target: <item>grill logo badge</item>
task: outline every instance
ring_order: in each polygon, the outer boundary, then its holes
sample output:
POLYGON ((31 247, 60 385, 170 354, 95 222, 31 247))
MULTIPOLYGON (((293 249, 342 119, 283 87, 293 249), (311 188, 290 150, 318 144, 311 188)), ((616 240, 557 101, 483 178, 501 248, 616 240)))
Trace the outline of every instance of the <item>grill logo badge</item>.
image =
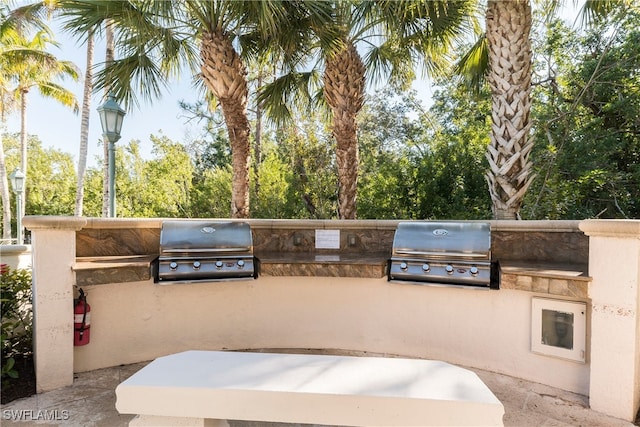
POLYGON ((445 236, 449 234, 448 230, 444 229, 436 229, 431 233, 435 236, 445 236))
POLYGON ((210 234, 215 232, 216 230, 215 228, 208 226, 206 226, 201 229, 202 234, 203 233, 210 234))

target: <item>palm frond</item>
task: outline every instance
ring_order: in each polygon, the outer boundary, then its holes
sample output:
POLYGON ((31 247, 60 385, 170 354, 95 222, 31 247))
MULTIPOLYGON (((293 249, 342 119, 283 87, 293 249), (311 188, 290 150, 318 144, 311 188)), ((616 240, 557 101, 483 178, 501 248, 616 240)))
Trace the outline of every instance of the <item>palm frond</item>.
POLYGON ((165 75, 155 59, 143 54, 141 54, 115 60, 105 67, 103 63, 93 66, 98 70, 95 74, 94 92, 99 92, 109 87, 115 98, 124 104, 125 110, 133 106, 139 107, 140 103, 137 94, 139 93, 143 100, 150 101, 160 98, 162 94, 162 89, 167 89, 167 80, 165 75), (99 70, 100 65, 105 68, 99 70))
POLYGON ((56 58, 51 54, 47 52, 33 49, 28 47, 18 46, 3 46, 0 51, 0 55, 5 60, 14 64, 33 63, 41 63, 45 64, 51 62, 55 62, 56 58))
POLYGON ((68 107, 72 108, 73 112, 77 114, 79 111, 79 104, 76 97, 72 92, 65 88, 61 85, 51 82, 47 82, 38 86, 38 89, 42 96, 52 99, 68 107))
POLYGON ((580 14, 582 25, 587 26, 597 24, 610 17, 616 13, 624 15, 627 9, 632 6, 632 5, 635 0, 585 0, 580 12, 580 14))
POLYGON ((294 72, 288 73, 263 86, 259 91, 258 98, 258 102, 263 108, 268 119, 277 125, 282 125, 291 121, 293 116, 292 112, 294 108, 307 109, 317 107, 318 95, 320 88, 320 83, 321 75, 316 71, 313 70, 308 72, 294 72))
POLYGON ((459 60, 454 69, 454 74, 461 76, 467 87, 474 93, 479 93, 486 80, 486 76, 489 66, 489 55, 487 39, 485 34, 482 34, 464 56, 459 60))
POLYGON ((3 21, 0 25, 0 34, 8 29, 12 29, 23 35, 27 34, 32 30, 43 31, 51 35, 52 33, 45 21, 50 18, 53 11, 52 5, 46 1, 40 1, 18 7, 10 11, 3 17, 3 21))
MULTIPOLYGON (((197 45, 197 32, 190 27, 192 16, 186 16, 185 3, 202 4, 211 2, 160 1, 146 0, 61 0, 66 8, 61 14, 64 21, 64 28, 75 34, 85 34, 91 32, 101 32, 105 21, 111 21, 115 32, 115 48, 117 60, 96 73, 95 91, 102 90, 112 83, 114 95, 128 106, 139 105, 137 90, 142 99, 149 101, 160 97, 169 79, 179 77, 186 66, 191 71, 191 75, 195 74, 199 68, 199 49, 197 45)), ((98 70, 106 64, 96 64, 95 69, 98 70)))

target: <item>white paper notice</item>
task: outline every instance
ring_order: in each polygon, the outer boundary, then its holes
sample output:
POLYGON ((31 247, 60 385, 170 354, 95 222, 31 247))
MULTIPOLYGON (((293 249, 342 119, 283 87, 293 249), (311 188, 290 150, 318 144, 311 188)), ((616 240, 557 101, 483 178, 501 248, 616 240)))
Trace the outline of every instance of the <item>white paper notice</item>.
POLYGON ((315 230, 315 249, 340 249, 340 230, 315 230))

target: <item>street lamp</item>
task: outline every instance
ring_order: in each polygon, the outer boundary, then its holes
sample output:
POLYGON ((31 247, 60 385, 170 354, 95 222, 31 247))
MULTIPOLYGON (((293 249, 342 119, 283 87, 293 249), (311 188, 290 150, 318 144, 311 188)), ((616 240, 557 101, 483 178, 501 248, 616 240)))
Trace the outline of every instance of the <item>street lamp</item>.
POLYGON ((25 181, 26 175, 17 167, 10 175, 9 177, 13 190, 16 195, 16 202, 17 224, 17 244, 22 246, 23 242, 22 217, 22 197, 24 190, 25 181))
POLYGON ((109 94, 106 102, 97 108, 100 118, 102 128, 103 136, 109 143, 108 151, 109 199, 109 205, 110 217, 116 217, 115 206, 115 143, 120 139, 120 135, 123 119, 126 113, 118 104, 112 94, 109 94))

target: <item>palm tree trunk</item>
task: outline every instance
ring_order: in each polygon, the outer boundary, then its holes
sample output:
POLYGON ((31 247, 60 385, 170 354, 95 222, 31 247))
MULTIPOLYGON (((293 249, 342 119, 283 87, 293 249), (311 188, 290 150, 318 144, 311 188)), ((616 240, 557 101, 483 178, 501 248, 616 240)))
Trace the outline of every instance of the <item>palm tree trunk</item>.
MULTIPOLYGON (((22 89, 20 97, 21 106, 20 104, 21 112, 20 110, 21 118, 21 130, 20 134, 21 144, 21 169, 25 176, 25 184, 28 179, 28 154, 27 147, 28 143, 27 126, 27 99, 28 89, 22 89)), ((26 193, 27 186, 25 185, 25 193, 21 207, 21 212, 17 212, 17 215, 24 216, 26 211, 27 191, 26 193)))
POLYGON ((349 42, 344 49, 327 61, 324 77, 324 87, 325 97, 333 113, 333 134, 336 141, 336 156, 339 186, 338 195, 338 211, 340 219, 356 219, 356 211, 357 187, 359 162, 357 131, 357 115, 361 109, 364 101, 365 67, 354 45, 349 42))
MULTIPOLYGON (((254 186, 256 195, 260 194, 260 168, 262 157, 261 148, 262 126, 262 121, 263 109, 260 103, 256 103, 256 118, 254 144, 254 175, 255 179, 254 186)), ((260 67, 257 78, 257 85, 258 91, 261 87, 263 82, 263 69, 260 67)))
MULTIPOLYGON (((102 213, 103 217, 108 217, 111 215, 109 203, 110 198, 109 191, 109 151, 108 142, 105 137, 103 141, 103 200, 102 213)), ((111 20, 107 20, 105 28, 106 49, 105 58, 105 65, 113 62, 115 55, 114 53, 115 49, 114 34, 111 20)), ((110 87, 106 86, 104 94, 104 99, 106 99, 110 91, 110 87)))
POLYGON ((530 127, 531 53, 530 32, 532 20, 529 0, 489 0, 487 5, 486 30, 489 49, 489 73, 488 80, 492 93, 492 127, 487 155, 490 167, 486 175, 495 219, 518 219, 523 198, 533 178, 529 156, 534 142, 528 138, 530 127))
POLYGON ((233 102, 221 102, 232 150, 232 170, 233 176, 232 183, 231 218, 249 218, 249 175, 251 156, 250 157, 249 134, 249 122, 246 115, 246 106, 239 105, 233 102))
POLYGON ((89 124, 93 74, 92 68, 93 66, 94 42, 93 33, 89 33, 87 40, 86 67, 83 95, 83 100, 80 137, 80 146, 78 166, 78 171, 75 208, 75 216, 83 216, 84 182, 86 169, 88 146, 88 142, 89 124))
POLYGON ((355 117, 350 117, 339 111, 337 115, 334 110, 333 123, 334 121, 333 134, 336 140, 336 159, 338 171, 339 190, 338 191, 338 211, 340 219, 356 219, 357 188, 359 161, 359 154, 357 138, 357 127, 355 117))
POLYGON ((11 239, 11 217, 10 196, 9 189, 6 166, 3 144, 3 137, 4 127, 2 124, 0 127, 0 194, 2 202, 2 214, 3 216, 2 239, 11 239))
POLYGON ((214 94, 221 104, 230 142, 232 154, 232 182, 231 218, 249 218, 249 181, 250 159, 250 146, 249 142, 250 128, 247 116, 248 88, 246 79, 247 71, 228 36, 222 32, 204 31, 202 38, 201 52, 202 62, 201 70, 203 79, 208 89, 214 94))

